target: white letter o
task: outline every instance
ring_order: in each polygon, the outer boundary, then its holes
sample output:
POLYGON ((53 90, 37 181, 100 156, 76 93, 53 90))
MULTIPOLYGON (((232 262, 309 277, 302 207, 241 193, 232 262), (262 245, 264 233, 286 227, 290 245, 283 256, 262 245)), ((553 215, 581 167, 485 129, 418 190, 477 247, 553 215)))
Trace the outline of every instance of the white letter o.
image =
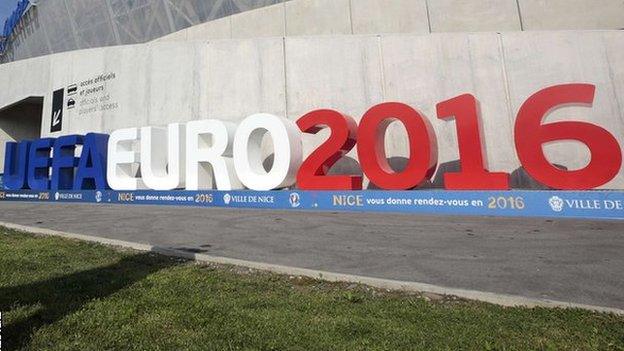
POLYGON ((298 169, 302 162, 302 135, 297 125, 292 121, 269 114, 262 113, 249 116, 240 123, 235 135, 233 149, 234 166, 241 183, 251 190, 266 191, 290 186, 295 183, 298 169), (262 163, 261 142, 265 133, 269 133, 273 141, 274 157, 273 165, 270 171, 265 171, 262 163))

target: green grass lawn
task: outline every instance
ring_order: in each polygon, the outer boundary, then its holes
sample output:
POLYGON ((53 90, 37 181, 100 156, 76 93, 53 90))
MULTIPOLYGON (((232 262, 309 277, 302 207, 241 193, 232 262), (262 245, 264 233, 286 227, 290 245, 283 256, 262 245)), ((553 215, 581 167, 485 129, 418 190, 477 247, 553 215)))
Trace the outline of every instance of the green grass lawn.
POLYGON ((0 228, 0 309, 3 313, 2 350, 22 349, 47 350, 393 350, 624 350, 624 317, 578 310, 509 308, 451 298, 424 298, 418 295, 383 291, 346 284, 335 284, 310 279, 284 276, 225 266, 206 266, 153 254, 117 249, 89 243, 50 237, 40 237, 0 228))

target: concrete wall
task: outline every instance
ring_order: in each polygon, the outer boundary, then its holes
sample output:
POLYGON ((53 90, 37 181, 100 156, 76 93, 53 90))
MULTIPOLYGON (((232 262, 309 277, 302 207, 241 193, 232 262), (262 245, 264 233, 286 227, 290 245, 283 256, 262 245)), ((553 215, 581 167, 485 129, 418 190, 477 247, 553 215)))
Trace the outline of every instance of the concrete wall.
POLYGON ((525 30, 565 29, 624 29, 624 1, 619 0, 522 0, 519 3, 520 12, 522 15, 523 25, 525 30))
POLYGON ((0 64, 0 109, 0 173, 4 172, 4 165, 5 143, 9 141, 32 138, 31 130, 35 130, 40 131, 40 127, 34 128, 33 123, 41 123, 41 111, 37 119, 27 118, 19 118, 24 115, 25 108, 28 116, 38 112, 21 104, 18 106, 11 106, 19 102, 22 102, 31 97, 43 97, 47 95, 47 87, 49 80, 49 72, 48 67, 49 57, 44 57, 27 60, 19 61, 8 64, 0 64))
POLYGON ((0 174, 4 171, 5 142, 10 141, 30 140, 39 138, 41 126, 42 101, 39 99, 27 99, 19 103, 0 110, 0 139, 3 143, 0 143, 0 174))
POLYGON ((518 12, 517 0, 434 0, 428 2, 430 16, 431 32, 464 32, 487 31, 516 31, 521 30, 520 16, 518 12))
POLYGON ((245 12, 189 28, 158 39, 155 41, 176 41, 235 38, 250 38, 272 36, 298 36, 342 34, 423 33, 539 30, 596 29, 624 29, 624 0, 618 0, 291 0, 282 3, 245 12))
POLYGON ((416 33, 577 29, 624 29, 624 0, 227 0, 213 1, 199 0, 171 1, 155 0, 127 1, 121 6, 113 1, 79 0, 44 0, 29 10, 12 36, 5 54, 0 56, 0 62, 8 62, 36 56, 87 48, 140 43, 152 40, 179 41, 224 38, 253 38, 257 37, 341 34, 416 33))
MULTIPOLYGON (((0 66, 0 81, 14 81, 17 87, 10 93, 0 91, 0 108, 16 101, 17 97, 45 92, 42 135, 50 135, 51 95, 54 89, 88 80, 101 74, 114 73, 116 77, 104 83, 105 93, 96 95, 116 104, 114 109, 104 109, 82 114, 83 105, 66 112, 63 131, 54 135, 112 130, 130 126, 161 125, 171 122, 210 118, 239 121, 251 113, 268 112, 296 120, 303 114, 317 108, 334 108, 359 120, 368 108, 385 101, 401 101, 419 110, 432 122, 437 134, 441 169, 455 169, 458 156, 454 123, 437 120, 435 112, 435 104, 463 93, 472 93, 480 100, 489 163, 492 170, 514 172, 514 185, 529 187, 534 185, 522 174, 514 148, 512 129, 519 106, 532 94, 549 85, 573 82, 585 82, 597 85, 596 100, 592 108, 566 108, 554 113, 548 120, 569 119, 593 122, 609 130, 624 146, 624 31, 572 31, 568 32, 536 32, 412 35, 338 35, 330 36, 217 40, 187 43, 168 42, 71 52, 0 66)), ((584 147, 571 143, 545 146, 549 160, 570 168, 584 167, 588 156, 584 147)), ((388 155, 398 167, 408 155, 405 135, 400 125, 392 125, 386 139, 388 155)), ((311 152, 328 134, 324 132, 317 136, 306 136, 305 153, 311 152)), ((338 168, 349 171, 356 168, 356 156, 353 150, 338 168)), ((624 189, 623 171, 604 188, 624 189)), ((437 172, 435 185, 439 186, 441 172, 437 172)))

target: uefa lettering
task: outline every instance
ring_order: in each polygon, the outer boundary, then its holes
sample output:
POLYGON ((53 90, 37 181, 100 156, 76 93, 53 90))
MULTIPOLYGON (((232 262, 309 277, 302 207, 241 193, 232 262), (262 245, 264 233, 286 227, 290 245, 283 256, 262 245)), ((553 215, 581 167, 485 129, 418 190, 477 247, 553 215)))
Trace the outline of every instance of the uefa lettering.
MULTIPOLYGON (((164 190, 184 189, 189 190, 217 189, 227 191, 241 189, 264 191, 295 186, 303 190, 361 190, 363 178, 357 174, 327 175, 328 170, 349 151, 356 148, 362 172, 378 188, 386 190, 410 190, 431 179, 437 168, 437 139, 429 120, 414 108, 400 102, 388 102, 371 107, 363 116, 358 126, 353 118, 333 110, 315 110, 294 121, 268 114, 254 114, 244 119, 239 125, 214 119, 170 124, 166 127, 146 127, 115 130, 109 135, 92 133, 7 143, 5 158, 5 185, 7 189, 56 190, 84 190, 88 189, 130 191, 141 189, 164 190), (402 123, 408 134, 410 156, 405 168, 397 173, 388 163, 384 148, 384 136, 387 128, 393 120, 402 123), (330 137, 307 157, 303 158, 302 133, 314 134, 329 127, 330 137), (261 156, 261 143, 265 134, 271 137, 274 147, 274 163, 268 171, 264 169, 261 156), (83 147, 80 157, 74 156, 77 146, 83 147), (140 167, 141 177, 135 176, 140 167)), ((566 84, 546 88, 529 97, 519 110, 515 125, 515 147, 519 159, 529 175, 546 187, 564 190, 588 190, 604 185, 617 175, 622 164, 621 148, 615 137, 604 128, 587 122, 569 121, 543 124, 543 120, 554 109, 572 104, 592 105, 596 86, 589 84, 566 84), (571 139, 583 143, 591 153, 589 165, 577 170, 564 170, 548 162, 542 150, 542 143, 571 139)), ((461 170, 444 174, 444 188, 450 190, 506 190, 510 188, 509 174, 488 169, 477 99, 468 93, 437 104, 437 117, 456 124, 461 170)))

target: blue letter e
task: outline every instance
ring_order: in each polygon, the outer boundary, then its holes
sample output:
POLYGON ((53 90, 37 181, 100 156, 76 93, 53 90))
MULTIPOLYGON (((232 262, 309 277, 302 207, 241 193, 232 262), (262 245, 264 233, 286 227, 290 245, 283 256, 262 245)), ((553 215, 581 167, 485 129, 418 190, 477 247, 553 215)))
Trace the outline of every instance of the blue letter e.
POLYGON ((28 174, 27 176, 30 189, 40 191, 49 190, 49 167, 51 166, 50 151, 55 139, 53 138, 43 138, 32 141, 30 148, 28 174))

